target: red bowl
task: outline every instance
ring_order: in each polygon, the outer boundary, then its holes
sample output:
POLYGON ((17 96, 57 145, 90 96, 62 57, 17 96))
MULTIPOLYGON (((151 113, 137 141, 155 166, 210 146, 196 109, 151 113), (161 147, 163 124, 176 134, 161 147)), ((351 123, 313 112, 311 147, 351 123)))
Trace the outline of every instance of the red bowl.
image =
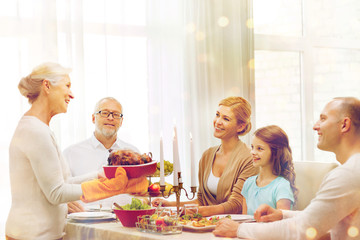
POLYGON ((124 227, 135 227, 137 221, 137 217, 140 216, 147 215, 151 215, 155 213, 156 209, 157 208, 149 208, 151 209, 141 210, 125 210, 113 209, 114 212, 124 227))
POLYGON ((157 166, 157 162, 155 161, 151 161, 153 162, 137 165, 119 165, 103 166, 105 175, 108 179, 114 178, 117 167, 122 167, 126 171, 128 178, 136 178, 153 174, 156 170, 157 166))

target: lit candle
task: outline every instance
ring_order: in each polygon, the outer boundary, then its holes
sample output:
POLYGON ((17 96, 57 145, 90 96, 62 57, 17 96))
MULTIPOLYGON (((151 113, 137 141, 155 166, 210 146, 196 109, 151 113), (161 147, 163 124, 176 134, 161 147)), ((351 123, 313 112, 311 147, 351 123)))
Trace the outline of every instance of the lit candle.
POLYGON ((179 160, 178 147, 177 133, 176 128, 176 124, 174 127, 173 148, 173 168, 174 180, 173 184, 174 186, 178 186, 178 173, 180 170, 179 160))
POLYGON ((191 131, 190 134, 190 153, 191 169, 191 187, 195 187, 196 185, 196 170, 195 165, 194 150, 192 136, 191 131))
POLYGON ((160 140, 160 184, 161 186, 165 185, 164 172, 164 164, 163 147, 163 142, 162 135, 161 133, 160 140))

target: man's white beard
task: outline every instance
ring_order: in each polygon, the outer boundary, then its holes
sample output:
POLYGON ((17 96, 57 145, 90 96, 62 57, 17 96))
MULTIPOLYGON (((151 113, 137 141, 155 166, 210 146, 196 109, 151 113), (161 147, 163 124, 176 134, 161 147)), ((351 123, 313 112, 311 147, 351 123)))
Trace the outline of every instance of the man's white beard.
POLYGON ((97 126, 96 127, 96 131, 100 133, 102 133, 100 134, 107 138, 110 138, 114 136, 115 134, 116 136, 117 130, 118 129, 113 129, 115 130, 101 128, 97 126))

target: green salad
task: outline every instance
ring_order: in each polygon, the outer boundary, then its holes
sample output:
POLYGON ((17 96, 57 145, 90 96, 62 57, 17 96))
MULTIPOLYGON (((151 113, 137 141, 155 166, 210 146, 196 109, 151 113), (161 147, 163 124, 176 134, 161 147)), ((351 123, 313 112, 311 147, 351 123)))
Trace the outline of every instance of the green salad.
POLYGON ((120 206, 125 210, 134 210, 149 209, 151 208, 148 204, 144 203, 140 200, 136 198, 132 198, 131 204, 127 204, 123 206, 120 206))

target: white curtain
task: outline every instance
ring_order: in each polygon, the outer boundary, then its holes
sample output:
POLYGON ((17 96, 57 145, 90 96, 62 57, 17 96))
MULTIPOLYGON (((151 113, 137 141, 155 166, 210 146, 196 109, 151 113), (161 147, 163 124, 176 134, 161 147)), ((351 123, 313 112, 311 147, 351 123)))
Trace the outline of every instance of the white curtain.
POLYGON ((85 0, 8 0, 0 2, 0 69, 3 92, 0 96, 2 109, 0 145, 0 213, 0 236, 4 236, 3 229, 10 204, 10 194, 8 168, 8 148, 11 138, 19 119, 29 107, 24 97, 20 96, 17 87, 20 78, 28 74, 34 66, 46 61, 54 61, 73 69, 71 75, 72 87, 75 97, 71 102, 67 113, 55 117, 51 124, 62 149, 91 135, 94 127, 91 121, 91 116, 96 101, 105 96, 114 96, 124 105, 124 122, 118 137, 135 145, 143 152, 152 151, 157 161, 159 157, 159 136, 163 135, 166 160, 172 161, 172 145, 173 127, 175 123, 178 131, 180 158, 185 186, 189 186, 190 170, 189 135, 191 131, 194 144, 196 162, 200 159, 202 153, 206 148, 219 143, 213 136, 212 122, 218 103, 222 98, 232 95, 239 95, 249 99, 253 71, 246 66, 253 55, 252 30, 246 27, 246 22, 251 16, 248 0, 228 0, 224 1, 210 0, 85 0))
MULTIPOLYGON (((149 79, 150 149, 159 149, 159 136, 162 132, 165 143, 165 158, 172 159, 172 141, 174 121, 178 129, 181 168, 184 184, 189 186, 190 170, 190 132, 192 136, 195 149, 195 159, 197 163, 205 149, 220 142, 213 137, 213 120, 219 101, 224 98, 233 95, 242 96, 250 100, 250 84, 253 80, 253 69, 248 67, 248 63, 253 57, 253 31, 246 25, 251 16, 251 10, 250 1, 229 0, 225 1, 208 0, 170 1, 165 0, 161 1, 152 1, 148 8, 148 25, 150 33, 148 42, 149 60, 149 79)), ((246 137, 243 141, 249 141, 246 137)))

